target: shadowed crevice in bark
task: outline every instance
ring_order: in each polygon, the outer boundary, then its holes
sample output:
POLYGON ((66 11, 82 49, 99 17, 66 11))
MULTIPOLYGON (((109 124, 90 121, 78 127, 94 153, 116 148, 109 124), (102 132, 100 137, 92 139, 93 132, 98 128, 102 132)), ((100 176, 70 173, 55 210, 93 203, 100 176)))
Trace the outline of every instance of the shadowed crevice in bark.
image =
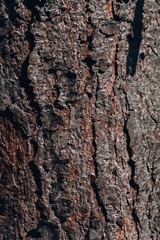
POLYGON ((117 62, 118 58, 117 60, 118 50, 118 44, 116 44, 115 58, 114 66, 115 74, 116 79, 118 75, 118 66, 117 62))
POLYGON ((0 17, 0 44, 4 38, 5 35, 10 31, 12 26, 12 22, 7 20, 2 17, 0 17))
POLYGON ((27 8, 31 11, 33 17, 33 21, 35 20, 39 22, 41 21, 40 15, 39 11, 36 6, 41 7, 43 7, 46 2, 46 0, 42 0, 42 1, 37 0, 31 1, 25 0, 24 3, 27 8))
MULTIPOLYGON (((92 122, 92 131, 93 139, 92 144, 94 148, 94 152, 93 156, 95 174, 96 178, 95 180, 91 180, 91 185, 97 201, 99 208, 100 208, 103 215, 106 223, 110 221, 108 218, 108 215, 104 205, 99 194, 99 190, 97 186, 96 182, 95 182, 98 176, 98 165, 96 159, 97 152, 96 135, 95 123, 95 119, 93 117, 92 122)), ((83 61, 87 66, 89 70, 90 74, 91 79, 92 78, 94 74, 93 67, 97 62, 96 59, 95 61, 89 53, 84 60, 83 58, 83 61)), ((93 49, 92 47, 93 33, 92 31, 92 34, 87 37, 88 47, 88 49, 91 53, 93 49)), ((98 97, 99 83, 98 74, 97 76, 97 82, 95 96, 96 99, 94 104, 96 109, 96 104, 98 97)), ((93 31, 94 25, 90 16, 88 18, 88 24, 91 25, 93 31)), ((92 92, 91 94, 86 91, 86 93, 90 99, 92 96, 92 92)), ((89 235, 89 229, 87 235, 88 237, 89 235)))
POLYGON ((89 226, 85 236, 85 239, 89 239, 90 234, 91 222, 91 218, 89 221, 89 226))
POLYGON ((25 129, 22 125, 22 124, 19 123, 18 120, 11 111, 8 107, 7 107, 5 111, 0 112, 0 118, 6 119, 12 124, 14 129, 15 129, 17 133, 19 132, 21 134, 22 138, 27 139, 27 137, 25 129))
POLYGON ((136 73, 136 69, 139 53, 141 43, 142 39, 142 35, 143 25, 142 21, 143 19, 143 12, 144 0, 137 0, 136 7, 134 15, 133 26, 132 30, 133 36, 133 38, 131 34, 128 37, 129 49, 127 58, 126 69, 126 75, 130 75, 132 76, 136 73))
POLYGON ((97 186, 95 182, 91 182, 91 185, 94 191, 98 205, 100 208, 103 215, 105 219, 106 224, 108 222, 110 222, 110 220, 109 220, 107 212, 103 203, 101 200, 99 193, 98 187, 97 186))
POLYGON ((28 72, 27 71, 29 64, 29 56, 27 56, 23 64, 22 65, 21 69, 20 84, 20 88, 21 86, 24 90, 27 96, 31 106, 35 113, 36 113, 37 117, 37 124, 40 125, 41 125, 40 114, 41 110, 38 104, 38 103, 35 102, 35 95, 33 89, 32 85, 31 87, 31 82, 27 76, 28 76, 28 72))
POLYGON ((87 36, 88 48, 89 51, 92 51, 93 49, 93 35, 95 27, 93 23, 92 24, 92 19, 90 15, 88 18, 88 24, 91 25, 92 29, 92 31, 91 35, 87 36))
MULTIPOLYGON (((6 42, 6 38, 7 39, 9 38, 9 34, 12 28, 12 21, 10 20, 5 19, 5 17, 3 17, 3 13, 1 16, 0 14, 0 55, 1 53, 4 59, 6 58, 5 49, 4 51, 4 46, 6 42)), ((0 10, 1 12, 1 8, 0 10)))
POLYGON ((32 229, 32 231, 31 229, 27 235, 27 237, 36 238, 37 239, 41 238, 41 234, 35 229, 32 229))
POLYGON ((135 189, 137 193, 138 196, 139 192, 139 185, 135 182, 134 178, 135 174, 135 160, 134 162, 131 158, 128 162, 128 164, 131 168, 131 177, 130 182, 129 182, 131 187, 135 189))
MULTIPOLYGON (((136 225, 136 228, 138 240, 140 240, 139 227, 142 229, 139 217, 138 216, 135 208, 133 208, 132 212, 132 216, 136 225)), ((134 203, 133 204, 134 206, 134 203)))
POLYGON ((126 135, 127 146, 127 150, 129 158, 130 159, 131 159, 133 155, 132 150, 130 143, 131 142, 129 132, 127 127, 127 123, 128 119, 127 119, 124 124, 124 129, 123 130, 126 135))
POLYGON ((87 66, 89 69, 92 76, 93 73, 92 66, 97 62, 91 58, 93 57, 89 56, 87 56, 83 61, 87 66))
POLYGON ((39 147, 37 142, 36 139, 32 138, 30 142, 33 147, 34 153, 34 157, 35 157, 38 151, 38 149, 39 147))
POLYGON ((133 209, 132 214, 133 217, 135 222, 141 226, 140 222, 139 217, 138 217, 135 209, 133 209))
POLYGON ((136 190, 138 196, 139 192, 139 185, 135 182, 134 178, 135 174, 135 162, 136 161, 132 160, 133 153, 130 142, 131 142, 129 132, 127 126, 127 124, 128 118, 125 122, 123 132, 124 130, 124 132, 126 136, 127 147, 128 157, 129 155, 128 165, 130 166, 131 170, 131 177, 129 183, 132 188, 136 190))
POLYGON ((47 220, 46 216, 43 214, 44 210, 44 207, 42 203, 41 202, 41 197, 43 193, 42 188, 42 184, 41 175, 40 171, 36 165, 33 161, 30 161, 28 164, 29 167, 31 171, 34 178, 35 184, 36 184, 36 188, 37 188, 35 192, 38 197, 38 199, 36 203, 35 202, 36 208, 40 213, 40 218, 46 220, 47 220))
POLYGON ((40 198, 42 195, 42 189, 41 176, 40 172, 36 165, 33 161, 32 161, 28 163, 28 165, 32 173, 36 184, 37 190, 36 189, 36 193, 40 198))
POLYGON ((48 232, 48 235, 49 239, 59 239, 58 226, 50 222, 48 222, 44 220, 40 220, 38 224, 36 229, 32 229, 28 232, 27 237, 27 239, 33 238, 36 239, 43 239, 44 236, 42 235, 46 232, 48 232))
POLYGON ((36 114, 37 118, 37 124, 40 125, 41 125, 40 115, 41 111, 41 110, 38 104, 35 100, 35 96, 33 88, 31 85, 31 82, 29 78, 28 77, 28 71, 29 61, 30 55, 33 50, 35 46, 35 40, 33 35, 31 32, 31 26, 34 20, 34 16, 32 12, 32 18, 28 26, 28 29, 25 35, 25 40, 27 40, 29 44, 29 53, 23 63, 21 67, 20 83, 20 88, 21 86, 24 90, 27 96, 29 101, 32 108, 36 114))
POLYGON ((92 51, 92 46, 93 36, 91 35, 87 37, 88 47, 89 50, 92 51))
MULTIPOLYGON (((135 175, 135 171, 136 167, 135 161, 132 159, 133 155, 133 151, 131 147, 131 141, 130 136, 127 126, 128 117, 126 121, 125 120, 124 128, 123 130, 126 136, 127 150, 129 158, 128 163, 129 167, 130 165, 131 171, 131 175, 129 183, 132 188, 136 191, 136 198, 139 194, 139 184, 136 183, 134 179, 135 175)), ((135 202, 133 199, 132 208, 132 216, 136 226, 137 236, 138 240, 140 239, 139 236, 139 229, 138 227, 139 225, 141 229, 140 219, 139 221, 139 219, 136 212, 135 207, 135 202)))
MULTIPOLYGON (((105 219, 106 224, 108 222, 110 222, 109 218, 108 220, 108 215, 104 205, 99 194, 99 191, 97 185, 95 181, 91 181, 91 185, 95 194, 98 205, 100 208, 103 215, 105 219)), ((94 120, 92 120, 92 125, 93 139, 92 144, 95 150, 93 157, 95 169, 95 175, 97 180, 98 174, 98 165, 96 159, 97 149, 97 145, 95 140, 96 138, 95 132, 96 133, 94 122, 94 120)))
POLYGON ((9 17, 13 24, 17 24, 17 20, 19 19, 19 16, 16 11, 15 8, 17 5, 16 1, 15 0, 9 1, 11 0, 5 0, 5 3, 9 17))

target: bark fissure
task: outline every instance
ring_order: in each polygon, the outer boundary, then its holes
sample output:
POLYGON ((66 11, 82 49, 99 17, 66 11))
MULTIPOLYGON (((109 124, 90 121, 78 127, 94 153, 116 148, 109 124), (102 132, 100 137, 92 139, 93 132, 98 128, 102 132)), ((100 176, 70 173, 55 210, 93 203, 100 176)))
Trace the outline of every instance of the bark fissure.
POLYGON ((17 118, 16 117, 9 108, 8 106, 5 110, 0 112, 0 117, 4 118, 2 119, 7 119, 13 126, 13 128, 17 131, 15 132, 20 132, 20 133, 22 137, 22 138, 27 139, 27 137, 28 137, 24 128, 22 125, 22 124, 19 123, 17 118))
MULTIPOLYGON (((147 214, 149 225, 148 223, 149 227, 149 228, 151 236, 150 236, 152 240, 154 240, 153 232, 152 229, 151 224, 152 220, 151 222, 152 218, 150 205, 151 205, 150 199, 151 197, 149 194, 148 203, 147 201, 148 209, 148 214, 147 214)), ((153 193, 153 187, 152 189, 152 195, 153 193)))
POLYGON ((91 219, 89 219, 89 226, 87 231, 85 237, 86 240, 89 239, 90 232, 91 224, 91 219))
MULTIPOLYGON (((123 131, 126 136, 126 141, 128 156, 129 156, 128 165, 130 166, 131 170, 131 175, 129 183, 132 188, 136 191, 136 201, 139 194, 139 184, 135 182, 134 178, 135 176, 136 162, 132 159, 133 155, 133 151, 131 145, 131 139, 127 125, 128 120, 130 116, 130 106, 128 100, 127 95, 125 92, 126 106, 128 108, 129 112, 127 115, 127 119, 125 120, 124 125, 123 131)), ((135 223, 137 234, 137 236, 138 240, 140 240, 139 226, 141 229, 141 225, 140 220, 137 214, 135 206, 135 200, 133 200, 132 203, 132 216, 135 223)))
MULTIPOLYGON (((102 201, 100 196, 98 186, 97 188, 96 180, 98 177, 98 165, 96 159, 97 152, 96 135, 95 119, 93 116, 92 121, 92 131, 93 139, 92 144, 94 148, 94 153, 92 157, 93 157, 94 165, 95 177, 96 179, 92 181, 91 179, 91 185, 97 201, 99 207, 104 217, 105 221, 105 222, 109 222, 108 215, 104 205, 102 201)), ((83 61, 87 66, 89 70, 91 79, 95 74, 95 73, 93 70, 93 65, 96 64, 97 61, 93 59, 91 55, 88 54, 88 55, 83 61)), ((92 22, 91 16, 89 16, 88 19, 88 23, 92 28, 92 33, 91 35, 87 37, 88 47, 88 49, 91 53, 93 49, 92 50, 93 32, 94 26, 92 22)), ((95 107, 95 112, 96 110, 96 103, 98 99, 99 84, 98 73, 96 77, 97 81, 95 93, 95 101, 94 105, 95 107)), ((87 94, 89 98, 92 97, 86 90, 86 94, 87 94)))
POLYGON ((139 53, 141 43, 142 39, 142 35, 143 25, 142 21, 143 19, 143 12, 144 0, 137 0, 134 16, 133 23, 132 22, 133 28, 132 26, 133 38, 131 33, 128 37, 128 40, 129 48, 128 52, 126 68, 126 75, 130 75, 132 76, 136 73, 136 69, 139 53))
POLYGON ((40 2, 37 0, 29 2, 26 0, 24 2, 24 3, 27 8, 31 11, 32 15, 32 21, 36 20, 36 21, 40 22, 41 20, 40 16, 39 11, 37 8, 37 6, 42 7, 43 7, 43 6, 46 2, 46 0, 40 2))
POLYGON ((16 11, 15 9, 17 5, 16 1, 15 0, 11 1, 9 0, 5 0, 5 3, 9 17, 12 22, 12 23, 16 24, 18 19, 19 19, 19 15, 16 11))
MULTIPOLYGON (((138 218, 136 210, 137 209, 133 208, 132 212, 132 216, 136 226, 136 228, 138 240, 140 240, 140 236, 139 227, 142 229, 139 217, 138 218)), ((133 201, 133 205, 134 207, 134 202, 133 201)))
MULTIPOLYGON (((151 113, 150 107, 146 99, 146 103, 147 109, 151 119, 152 119, 156 126, 157 124, 158 126, 159 121, 156 120, 158 119, 155 119, 154 115, 153 117, 154 113, 152 111, 151 113)), ((152 110, 153 108, 153 104, 151 100, 152 110)))
POLYGON ((37 231, 37 229, 33 229, 29 231, 27 235, 27 237, 36 238, 36 239, 41 238, 41 236, 40 232, 37 231))
POLYGON ((7 38, 8 40, 10 36, 9 34, 12 29, 13 22, 15 21, 18 16, 15 12, 14 9, 15 3, 13 0, 10 4, 10 6, 7 4, 9 4, 8 0, 6 0, 5 3, 2 0, 0 3, 0 55, 2 52, 2 56, 3 56, 5 60, 5 51, 3 51, 4 46, 7 38), (3 8, 5 4, 8 14, 6 15, 3 8), (11 9, 12 7, 12 11, 11 9))
POLYGON ((118 65, 117 61, 118 51, 118 43, 116 43, 115 50, 115 58, 114 63, 115 77, 115 81, 117 79, 118 75, 118 65))
MULTIPOLYGON (((12 24, 12 22, 0 17, 0 43, 1 43, 7 33, 11 30, 12 24)), ((1 45, 0 47, 2 47, 1 45)))
POLYGON ((151 45, 148 45, 148 46, 152 51, 155 55, 155 56, 159 57, 158 53, 157 53, 151 45))
POLYGON ((127 147, 128 157, 129 155, 128 165, 130 166, 131 170, 131 177, 130 182, 129 182, 131 187, 136 191, 137 195, 139 195, 139 186, 135 181, 134 179, 135 173, 136 164, 134 160, 132 160, 133 154, 133 150, 132 150, 130 142, 131 142, 129 131, 127 125, 128 119, 129 115, 125 121, 123 130, 126 136, 126 141, 127 147))
POLYGON ((40 213, 40 218, 43 219, 47 220, 45 215, 43 214, 44 208, 43 204, 41 202, 41 198, 43 193, 42 184, 41 174, 40 171, 37 166, 34 162, 33 160, 28 163, 29 168, 31 171, 36 185, 36 189, 35 194, 37 195, 38 199, 36 203, 35 204, 36 208, 40 213))
POLYGON ((25 39, 28 41, 29 45, 29 53, 26 57, 26 58, 23 63, 21 67, 20 84, 20 88, 21 86, 24 90, 29 101, 31 108, 32 106, 33 111, 36 115, 36 117, 37 121, 36 121, 39 126, 41 126, 42 123, 40 118, 41 110, 38 103, 35 100, 35 95, 31 80, 28 77, 28 69, 29 65, 30 55, 32 52, 35 46, 35 42, 34 36, 31 32, 31 28, 32 24, 34 21, 34 16, 32 12, 32 15, 31 20, 28 26, 28 31, 26 32, 25 39))
POLYGON ((42 186, 41 177, 40 171, 36 165, 33 161, 30 161, 28 164, 29 167, 33 175, 36 185, 37 188, 36 192, 37 196, 41 197, 43 192, 42 190, 42 186))
POLYGON ((93 137, 93 141, 92 143, 95 151, 94 152, 93 158, 94 162, 95 172, 96 179, 95 180, 91 182, 92 187, 95 194, 98 205, 100 208, 103 215, 105 219, 105 221, 106 223, 110 221, 108 218, 107 210, 106 210, 105 206, 102 201, 100 196, 98 187, 97 186, 96 182, 95 182, 98 177, 98 165, 96 159, 97 151, 96 136, 95 121, 93 118, 92 123, 92 127, 93 137))

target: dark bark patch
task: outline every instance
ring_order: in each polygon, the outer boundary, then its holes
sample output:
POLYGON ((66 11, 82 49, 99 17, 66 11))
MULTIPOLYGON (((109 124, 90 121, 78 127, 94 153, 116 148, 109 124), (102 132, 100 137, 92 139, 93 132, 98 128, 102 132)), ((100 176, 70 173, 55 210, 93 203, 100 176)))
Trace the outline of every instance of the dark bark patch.
POLYGON ((128 38, 129 49, 127 59, 126 70, 126 74, 129 75, 133 76, 136 72, 136 68, 139 54, 140 47, 142 39, 142 35, 143 25, 142 21, 143 19, 143 12, 144 0, 137 0, 134 16, 132 31, 133 33, 133 39, 130 35, 128 38))
POLYGON ((32 161, 28 163, 28 165, 34 177, 37 188, 36 194, 40 197, 41 197, 42 193, 42 189, 41 176, 40 172, 36 165, 33 161, 32 161))
POLYGON ((36 239, 41 238, 41 234, 35 229, 31 229, 33 230, 29 231, 29 234, 28 232, 27 237, 36 238, 36 239))

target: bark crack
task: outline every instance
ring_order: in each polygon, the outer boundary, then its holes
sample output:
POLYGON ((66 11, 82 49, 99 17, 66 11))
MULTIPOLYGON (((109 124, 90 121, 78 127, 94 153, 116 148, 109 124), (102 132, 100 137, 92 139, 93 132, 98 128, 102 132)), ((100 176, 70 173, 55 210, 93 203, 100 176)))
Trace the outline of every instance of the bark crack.
POLYGON ((38 199, 36 203, 35 202, 36 208, 40 213, 41 220, 42 219, 43 219, 47 220, 45 215, 43 214, 44 210, 44 207, 41 201, 41 198, 43 193, 42 186, 41 173, 37 166, 34 162, 33 160, 28 163, 29 168, 31 171, 36 185, 36 189, 35 194, 37 195, 38 199))
MULTIPOLYGON (((129 156, 128 165, 130 166, 131 170, 131 175, 129 183, 132 188, 136 191, 136 201, 139 194, 139 184, 135 182, 134 178, 135 176, 136 162, 132 159, 133 155, 133 151, 131 145, 131 139, 127 125, 130 116, 130 112, 131 110, 129 104, 128 98, 127 97, 127 93, 124 91, 123 91, 125 95, 126 105, 126 106, 128 109, 129 113, 127 114, 127 118, 124 123, 124 126, 123 131, 126 137, 126 141, 128 156, 129 156)), ((133 200, 132 205, 132 216, 135 223, 137 234, 138 240, 140 239, 139 227, 142 228, 141 225, 140 220, 137 214, 137 212, 135 206, 135 200, 133 200)))
MULTIPOLYGON (((94 148, 94 153, 92 157, 93 157, 94 164, 95 178, 96 176, 95 180, 91 180, 91 185, 95 194, 96 199, 99 207, 100 208, 105 220, 105 222, 109 222, 108 215, 104 205, 99 194, 99 190, 97 186, 96 182, 95 182, 98 176, 98 165, 96 160, 97 152, 96 135, 95 120, 93 116, 92 121, 92 131, 93 139, 92 144, 94 148)), ((97 61, 92 58, 91 55, 88 54, 84 60, 83 61, 87 66, 89 70, 91 78, 94 75, 93 66, 97 61)), ((87 37, 88 46, 88 50, 91 51, 92 51, 92 44, 93 36, 93 32, 92 30, 92 34, 87 37)), ((95 93, 95 100, 94 105, 96 110, 96 104, 98 97, 99 83, 98 78, 98 74, 97 77, 97 81, 95 93)), ((94 27, 94 26, 92 22, 91 16, 89 16, 88 19, 88 26, 89 24, 92 28, 93 31, 94 27)), ((92 95, 86 91, 86 93, 90 99, 92 96, 92 95)))
POLYGON ((123 92, 125 95, 126 107, 128 112, 127 115, 127 117, 124 123, 123 131, 126 137, 126 141, 128 156, 129 156, 128 165, 130 166, 131 170, 131 178, 129 183, 132 188, 136 191, 137 197, 139 194, 139 184, 136 183, 134 179, 135 174, 135 170, 136 166, 135 161, 132 159, 133 155, 133 151, 131 145, 131 139, 127 125, 130 115, 130 111, 131 111, 129 103, 127 96, 127 94, 123 88, 123 92))
POLYGON ((24 0, 24 3, 27 8, 31 11, 32 15, 32 19, 34 20, 34 19, 39 22, 41 21, 40 14, 38 9, 37 6, 41 8, 42 7, 45 5, 46 1, 46 0, 39 1, 37 0, 32 1, 24 0))
POLYGON ((21 86, 24 90, 29 101, 30 105, 32 108, 34 113, 36 113, 37 123, 37 124, 41 126, 42 124, 41 119, 40 121, 40 116, 41 110, 38 103, 35 100, 35 96, 34 91, 31 80, 28 77, 28 71, 29 61, 30 55, 33 50, 35 46, 35 41, 34 36, 31 32, 31 28, 32 24, 34 21, 34 17, 33 13, 36 14, 32 11, 31 10, 32 15, 30 23, 28 25, 28 30, 26 33, 25 39, 28 41, 29 45, 29 53, 23 63, 21 67, 20 84, 20 88, 21 86))
POLYGON ((92 144, 95 150, 93 156, 94 163, 95 173, 96 178, 95 180, 91 182, 91 185, 95 194, 98 205, 100 208, 103 215, 105 219, 105 222, 109 222, 110 220, 108 218, 108 214, 106 209, 103 203, 99 194, 99 190, 95 181, 97 179, 98 175, 98 165, 96 160, 97 152, 96 136, 95 121, 96 120, 92 119, 92 127, 93 139, 92 144))
POLYGON ((130 34, 128 37, 128 41, 129 47, 127 59, 126 70, 126 75, 128 75, 132 76, 136 73, 136 69, 139 53, 141 43, 142 39, 142 35, 143 25, 142 21, 143 19, 143 12, 144 0, 137 0, 136 5, 135 11, 134 13, 134 17, 132 25, 133 26, 132 29, 133 36, 130 34))
POLYGON ((28 165, 33 175, 37 189, 36 192, 37 196, 40 197, 42 196, 42 187, 41 176, 40 171, 36 165, 33 161, 33 160, 29 162, 28 165))
POLYGON ((22 138, 27 139, 28 136, 27 135, 25 129, 22 125, 22 124, 18 122, 18 120, 14 114, 10 109, 8 106, 5 110, 0 112, 0 117, 7 119, 13 126, 16 131, 16 132, 20 132, 20 133, 22 137, 22 138))
MULTIPOLYGON (((132 216, 134 220, 136 226, 137 236, 138 236, 138 240, 140 240, 140 235, 138 226, 142 229, 139 217, 138 217, 135 207, 134 207, 133 208, 132 212, 132 216)), ((134 203, 133 201, 133 205, 134 206, 134 204, 134 203)))

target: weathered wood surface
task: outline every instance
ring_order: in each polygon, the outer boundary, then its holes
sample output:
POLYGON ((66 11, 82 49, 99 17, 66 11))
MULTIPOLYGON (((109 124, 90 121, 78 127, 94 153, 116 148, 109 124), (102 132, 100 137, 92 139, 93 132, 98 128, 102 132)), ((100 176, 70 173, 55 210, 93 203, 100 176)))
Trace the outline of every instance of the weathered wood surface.
POLYGON ((0 5, 0 156, 0 239, 7 240, 19 239, 102 240, 158 240, 160 228, 159 201, 160 196, 159 181, 160 135, 160 103, 159 64, 160 32, 159 1, 149 0, 116 0, 83 1, 67 0, 1 0, 0 5))

